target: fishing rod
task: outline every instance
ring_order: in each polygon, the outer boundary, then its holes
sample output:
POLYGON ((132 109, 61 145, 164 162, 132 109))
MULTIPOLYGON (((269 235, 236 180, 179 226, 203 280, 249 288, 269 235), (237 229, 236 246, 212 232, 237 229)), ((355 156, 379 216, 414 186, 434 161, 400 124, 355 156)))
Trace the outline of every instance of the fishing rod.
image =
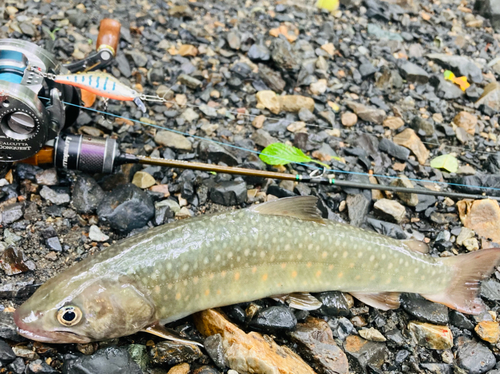
POLYGON ((83 135, 72 135, 62 134, 57 138, 53 147, 45 147, 34 156, 21 162, 35 165, 52 164, 56 167, 73 170, 77 170, 89 173, 112 173, 116 166, 133 163, 183 169, 188 169, 237 175, 267 178, 314 184, 333 185, 343 188, 351 188, 386 191, 397 193, 411 193, 416 194, 448 197, 458 199, 482 199, 489 198, 500 202, 500 197, 486 195, 439 191, 422 188, 408 188, 399 186, 385 185, 340 180, 331 175, 327 175, 328 169, 315 169, 310 175, 291 174, 269 171, 196 162, 167 159, 123 153, 119 151, 117 140, 110 138, 99 138, 83 135))
MULTIPOLYGON (((54 150, 41 151, 26 160, 31 163, 37 164, 45 157, 47 161, 59 167, 90 172, 112 173, 114 166, 126 163, 136 163, 202 170, 233 174, 245 175, 318 184, 334 184, 339 187, 383 190, 392 192, 411 193, 458 198, 466 198, 477 199, 490 197, 486 195, 470 194, 438 191, 346 181, 324 176, 325 172, 318 174, 318 168, 310 175, 296 175, 208 164, 161 159, 142 156, 135 156, 119 153, 116 141, 110 138, 101 139, 84 136, 60 135, 56 140, 54 150)), ((58 75, 46 72, 41 68, 28 65, 26 70, 42 78, 67 86, 77 87, 108 99, 114 99, 124 101, 133 101, 144 113, 147 109, 142 101, 176 105, 176 103, 158 95, 148 95, 140 93, 124 85, 113 77, 106 73, 89 72, 80 74, 58 75)), ((76 107, 115 117, 124 118, 120 116, 90 108, 84 108, 74 102, 61 102, 68 107, 76 107)), ((185 135, 189 135, 179 131, 131 119, 132 121, 185 135)), ((250 114, 237 112, 237 116, 253 116, 250 114)), ((213 141, 199 136, 190 135, 196 138, 213 141)), ((38 97, 43 100, 51 100, 45 97, 38 97)), ((252 150, 246 150, 254 153, 261 154, 252 150)), ((500 201, 500 198, 491 197, 495 199, 500 201)), ((191 104, 185 104, 189 106, 196 106, 191 104)))

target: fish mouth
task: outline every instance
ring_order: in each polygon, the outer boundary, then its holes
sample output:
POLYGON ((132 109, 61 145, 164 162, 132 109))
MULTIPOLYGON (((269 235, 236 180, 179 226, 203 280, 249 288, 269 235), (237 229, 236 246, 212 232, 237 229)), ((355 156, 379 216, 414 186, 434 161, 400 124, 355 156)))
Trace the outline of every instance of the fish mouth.
POLYGON ((82 343, 88 343, 92 340, 88 338, 69 331, 50 331, 39 329, 25 322, 18 308, 14 313, 14 321, 17 327, 17 333, 22 336, 31 340, 37 341, 45 343, 59 344, 82 343))

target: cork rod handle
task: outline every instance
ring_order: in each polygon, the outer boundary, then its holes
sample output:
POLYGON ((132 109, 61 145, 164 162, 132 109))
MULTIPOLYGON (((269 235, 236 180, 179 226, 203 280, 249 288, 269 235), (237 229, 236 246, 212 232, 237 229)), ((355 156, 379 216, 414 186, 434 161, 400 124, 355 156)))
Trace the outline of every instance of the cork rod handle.
POLYGON ((111 19, 106 18, 101 21, 100 26, 99 32, 97 40, 97 50, 104 48, 112 49, 111 50, 114 56, 116 53, 120 36, 120 31, 121 25, 118 21, 111 19))

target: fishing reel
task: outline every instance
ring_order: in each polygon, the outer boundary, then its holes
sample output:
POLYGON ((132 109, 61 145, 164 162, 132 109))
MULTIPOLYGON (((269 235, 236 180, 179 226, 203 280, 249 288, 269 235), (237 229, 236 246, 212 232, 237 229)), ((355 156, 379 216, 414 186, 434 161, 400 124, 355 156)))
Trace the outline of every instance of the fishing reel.
POLYGON ((100 30, 97 42, 97 52, 83 60, 67 65, 61 65, 51 53, 33 43, 21 40, 9 39, 0 39, 0 163, 9 163, 26 159, 38 153, 46 143, 55 139, 60 133, 62 129, 74 123, 78 117, 80 100, 79 92, 75 87, 68 85, 63 85, 46 78, 58 74, 63 74, 81 71, 89 71, 99 69, 108 65, 112 62, 115 55, 119 39, 120 25, 117 21, 106 19, 101 21, 100 30))

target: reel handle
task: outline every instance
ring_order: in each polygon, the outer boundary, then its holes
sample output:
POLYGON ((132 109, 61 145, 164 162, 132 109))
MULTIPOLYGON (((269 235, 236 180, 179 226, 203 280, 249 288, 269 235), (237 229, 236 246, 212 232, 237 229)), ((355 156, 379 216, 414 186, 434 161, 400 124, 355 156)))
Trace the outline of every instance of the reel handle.
POLYGON ((106 18, 101 21, 96 45, 97 51, 99 51, 104 48, 109 49, 113 56, 116 56, 116 52, 118 47, 118 43, 120 38, 120 34, 121 24, 117 20, 106 18))
POLYGON ((97 51, 82 60, 71 63, 63 66, 72 73, 93 71, 102 69, 112 63, 116 54, 120 37, 121 24, 117 20, 109 19, 103 19, 100 24, 100 27, 96 45, 97 51))

